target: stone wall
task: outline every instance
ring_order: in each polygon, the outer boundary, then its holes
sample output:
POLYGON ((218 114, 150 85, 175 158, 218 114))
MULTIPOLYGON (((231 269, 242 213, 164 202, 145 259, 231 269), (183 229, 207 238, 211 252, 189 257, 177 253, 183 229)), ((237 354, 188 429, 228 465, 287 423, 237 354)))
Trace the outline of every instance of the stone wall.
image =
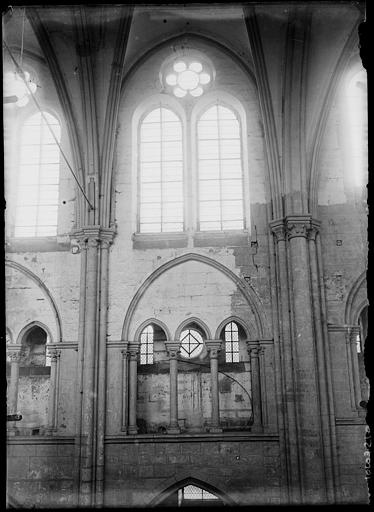
POLYGON ((106 444, 106 483, 105 506, 120 506, 126 502, 126 506, 146 506, 172 484, 189 477, 199 479, 221 490, 239 505, 262 504, 279 504, 281 500, 279 465, 279 447, 276 438, 262 441, 258 439, 225 440, 211 436, 203 439, 177 439, 173 440, 152 439, 133 441, 121 441, 120 444, 114 440, 106 444))

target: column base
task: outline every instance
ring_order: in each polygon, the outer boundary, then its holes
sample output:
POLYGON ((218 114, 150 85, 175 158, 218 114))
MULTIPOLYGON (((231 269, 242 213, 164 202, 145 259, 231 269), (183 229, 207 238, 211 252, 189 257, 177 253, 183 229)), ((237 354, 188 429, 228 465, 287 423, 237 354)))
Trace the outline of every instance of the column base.
POLYGON ((167 433, 170 434, 179 434, 180 432, 180 428, 176 426, 171 426, 167 428, 167 433))
POLYGON ((134 435, 138 433, 138 428, 136 427, 129 427, 128 430, 128 434, 130 435, 134 435))
POLYGON ((210 433, 222 433, 223 431, 223 429, 219 427, 213 426, 212 427, 208 427, 210 428, 208 429, 210 433))
POLYGON ((252 425, 251 428, 251 432, 256 433, 263 433, 263 429, 264 430, 262 425, 252 425))

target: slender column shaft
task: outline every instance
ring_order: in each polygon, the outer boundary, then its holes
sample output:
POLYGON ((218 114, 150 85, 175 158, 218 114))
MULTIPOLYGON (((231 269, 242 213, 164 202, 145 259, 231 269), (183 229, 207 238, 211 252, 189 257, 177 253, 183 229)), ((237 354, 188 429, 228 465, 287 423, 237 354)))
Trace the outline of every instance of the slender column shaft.
POLYGON ((222 432, 222 428, 220 426, 219 399, 218 374, 218 355, 221 348, 221 341, 211 340, 206 340, 206 346, 209 352, 210 360, 211 382, 211 394, 212 412, 210 432, 222 432))
POLYGON ((280 330, 280 350, 282 374, 282 385, 283 399, 285 414, 285 425, 284 434, 286 449, 286 462, 288 486, 288 498, 290 503, 300 503, 301 497, 301 464, 299 446, 299 429, 295 398, 296 392, 295 388, 294 353, 294 348, 292 342, 290 319, 291 303, 290 305, 289 288, 288 263, 286 241, 286 232, 283 220, 278 220, 271 223, 271 228, 274 236, 276 255, 277 273, 278 299, 280 330))
POLYGON ((107 338, 107 322, 108 300, 108 271, 109 249, 112 240, 101 240, 101 253, 100 296, 100 313, 99 344, 98 348, 99 352, 97 387, 98 391, 97 414, 96 476, 96 498, 95 502, 96 506, 102 506, 104 501, 104 473, 105 451, 104 441, 105 431, 106 407, 106 386, 107 338))
POLYGON ((178 420, 178 363, 177 358, 180 350, 180 346, 179 342, 166 342, 165 344, 169 356, 170 372, 170 421, 168 431, 168 433, 179 433, 180 431, 178 420))
POLYGON ((259 358, 261 347, 248 344, 248 349, 250 357, 251 377, 252 402, 253 414, 253 424, 252 431, 262 431, 263 427, 262 422, 261 392, 261 386, 260 365, 259 358))
POLYGON ((137 400, 137 367, 138 361, 139 343, 135 344, 129 344, 129 410, 129 421, 128 434, 136 434, 138 431, 136 418, 137 400))
POLYGON ((299 439, 302 457, 302 469, 301 478, 303 494, 303 499, 305 503, 325 502, 327 498, 327 482, 325 462, 321 457, 323 450, 321 415, 319 400, 320 393, 316 355, 316 342, 313 321, 313 309, 310 276, 310 266, 307 233, 311 226, 311 220, 309 216, 301 215, 286 217, 287 235, 289 240, 290 270, 292 287, 293 335, 295 349, 296 387, 296 397, 300 426, 300 435, 299 439))
POLYGON ((60 356, 60 351, 54 348, 50 350, 51 363, 50 384, 48 402, 48 429, 53 431, 56 427, 56 421, 55 423, 56 415, 56 402, 57 380, 57 367, 58 359, 60 356))
POLYGON ((308 232, 309 260, 310 264, 311 285, 316 346, 316 370, 318 373, 318 380, 320 388, 320 397, 321 423, 323 442, 323 457, 325 462, 325 466, 327 485, 327 494, 329 503, 334 503, 336 498, 335 487, 335 482, 332 457, 331 438, 331 428, 330 424, 328 388, 326 363, 324 337, 321 314, 321 301, 319 287, 319 275, 317 257, 316 237, 319 229, 319 223, 314 221, 311 228, 308 232))
POLYGON ((364 409, 360 409, 361 394, 360 375, 358 362, 357 349, 357 336, 359 333, 359 328, 351 328, 349 334, 349 341, 350 355, 352 363, 352 371, 354 394, 354 404, 355 408, 360 412, 364 413, 364 409))
POLYGON ((80 504, 83 506, 91 506, 93 497, 93 470, 94 448, 95 401, 95 377, 96 337, 97 289, 98 249, 99 241, 95 238, 89 238, 87 246, 87 263, 85 329, 84 357, 83 374, 83 392, 81 432, 82 438, 81 467, 80 504))
POLYGON ((128 398, 129 394, 128 385, 128 359, 127 342, 126 347, 121 351, 122 357, 122 396, 121 409, 122 413, 121 416, 121 431, 127 434, 128 422, 128 398))
MULTIPOLYGON (((8 411, 9 414, 16 414, 18 405, 18 395, 19 373, 19 367, 21 354, 18 350, 17 352, 13 352, 9 355, 11 363, 11 370, 9 390, 8 398, 9 402, 8 411)), ((17 422, 10 422, 10 429, 17 429, 17 422)))

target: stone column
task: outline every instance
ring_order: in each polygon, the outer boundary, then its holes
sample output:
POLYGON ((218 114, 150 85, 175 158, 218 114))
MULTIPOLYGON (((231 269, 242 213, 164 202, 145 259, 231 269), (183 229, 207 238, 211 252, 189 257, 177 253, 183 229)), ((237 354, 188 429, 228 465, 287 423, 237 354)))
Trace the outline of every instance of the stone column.
POLYGON ((299 429, 298 434, 299 451, 302 469, 301 478, 302 497, 304 503, 325 502, 328 498, 328 477, 324 460, 321 456, 323 448, 319 383, 320 374, 316 359, 316 337, 314 327, 314 319, 310 263, 309 259, 308 232, 312 226, 310 215, 294 215, 286 217, 287 234, 289 246, 290 263, 289 267, 292 304, 292 334, 294 349, 294 375, 296 387, 296 400, 299 429))
POLYGON ((168 427, 167 432, 171 434, 176 434, 180 433, 180 430, 178 422, 178 377, 177 358, 180 351, 180 342, 165 342, 166 349, 169 357, 170 371, 170 422, 168 427))
POLYGON ((48 406, 48 431, 51 432, 56 430, 56 413, 57 381, 57 366, 61 351, 54 348, 49 349, 49 354, 51 361, 50 385, 49 389, 48 406))
POLYGON ((251 379, 252 413, 253 411, 253 421, 252 432, 261 432, 263 429, 262 415, 261 392, 261 386, 260 363, 259 359, 260 355, 261 347, 257 344, 253 344, 253 342, 247 342, 248 353, 250 357, 251 379))
MULTIPOLYGON (((9 357, 11 365, 11 372, 9 389, 8 396, 8 414, 17 414, 18 398, 19 369, 19 365, 22 354, 21 351, 13 351, 9 353, 9 357)), ((17 432, 17 422, 13 421, 15 422, 10 422, 9 429, 15 433, 17 432)))
POLYGON ((137 424, 136 412, 137 408, 137 370, 139 347, 139 343, 129 343, 128 349, 129 359, 129 410, 128 433, 131 434, 137 434, 138 431, 137 424))
POLYGON ((288 500, 292 503, 300 503, 301 497, 301 470, 299 453, 298 428, 298 420, 296 408, 294 370, 293 364, 294 358, 294 349, 292 341, 290 316, 291 308, 289 288, 287 244, 286 230, 283 219, 279 219, 269 223, 274 237, 274 242, 276 258, 276 275, 279 318, 281 368, 282 399, 285 421, 283 436, 285 441, 286 451, 286 461, 288 488, 288 500))
POLYGON ((360 374, 359 370, 357 350, 357 335, 360 334, 360 330, 359 326, 353 326, 347 329, 347 338, 348 340, 350 353, 349 356, 351 360, 352 374, 354 397, 354 409, 357 410, 360 415, 365 416, 365 410, 360 407, 361 396, 360 374))
POLYGON ((218 355, 221 348, 222 342, 219 340, 206 340, 205 344, 209 353, 210 359, 211 381, 211 389, 212 411, 211 425, 209 429, 210 433, 218 433, 222 432, 222 428, 220 426, 219 401, 218 374, 218 355))
POLYGON ((125 349, 121 350, 122 360, 122 384, 121 407, 121 431, 127 434, 128 422, 128 395, 129 397, 128 388, 128 351, 127 347, 128 345, 126 341, 124 344, 125 349))
POLYGON ((329 350, 328 341, 325 337, 321 312, 322 306, 320 287, 320 280, 318 264, 318 254, 316 241, 320 227, 320 223, 314 219, 311 219, 311 224, 308 230, 308 240, 310 271, 312 301, 313 307, 313 315, 315 334, 316 360, 316 372, 318 369, 319 392, 319 402, 323 441, 323 456, 325 463, 328 499, 330 503, 334 503, 336 498, 334 480, 335 482, 335 475, 333 459, 334 453, 333 445, 334 441, 333 436, 333 432, 335 425, 335 416, 330 403, 329 382, 328 374, 329 370, 327 363, 328 358, 327 353, 329 350))

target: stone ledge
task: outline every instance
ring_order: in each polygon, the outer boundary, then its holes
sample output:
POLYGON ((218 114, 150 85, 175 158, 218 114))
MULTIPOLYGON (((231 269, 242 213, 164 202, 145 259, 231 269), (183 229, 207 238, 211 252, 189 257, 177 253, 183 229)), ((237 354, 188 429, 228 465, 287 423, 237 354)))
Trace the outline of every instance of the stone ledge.
POLYGON ((42 436, 13 436, 7 438, 7 445, 22 445, 45 444, 58 444, 56 445, 65 444, 75 444, 75 437, 65 436, 52 436, 44 435, 42 436))
POLYGON ((348 425, 346 426, 353 425, 366 425, 366 422, 364 417, 354 417, 352 418, 335 418, 335 424, 341 426, 343 426, 348 425))
POLYGON ((166 442, 177 443, 200 442, 216 442, 221 441, 225 442, 230 441, 248 441, 253 442, 262 441, 279 442, 279 434, 263 433, 264 434, 250 432, 246 433, 240 432, 242 433, 214 433, 184 434, 154 434, 122 435, 110 435, 105 437, 105 444, 128 444, 151 443, 162 443, 166 442))

